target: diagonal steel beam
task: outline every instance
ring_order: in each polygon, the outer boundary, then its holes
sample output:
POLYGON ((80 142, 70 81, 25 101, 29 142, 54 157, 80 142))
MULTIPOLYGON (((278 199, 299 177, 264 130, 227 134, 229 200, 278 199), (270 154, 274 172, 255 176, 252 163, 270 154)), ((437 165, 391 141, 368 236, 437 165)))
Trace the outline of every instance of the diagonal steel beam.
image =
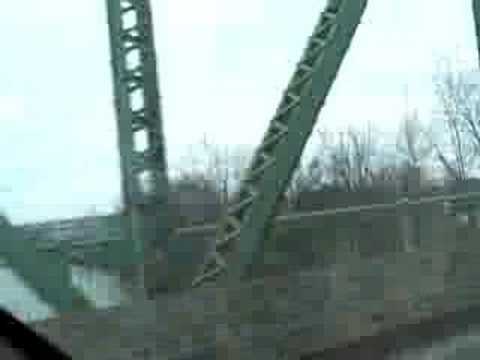
POLYGON ((69 249, 62 249, 65 251, 43 252, 38 252, 30 238, 25 236, 25 232, 10 225, 0 227, 0 235, 1 253, 6 259, 7 265, 17 274, 23 279, 28 287, 34 290, 41 300, 47 303, 60 313, 93 307, 92 305, 79 290, 74 287, 71 280, 71 270, 66 253, 69 249))
POLYGON ((249 169, 241 184, 235 203, 228 210, 228 215, 223 230, 224 236, 218 237, 214 256, 206 263, 202 274, 194 280, 194 286, 210 278, 215 277, 225 268, 218 259, 231 253, 236 258, 229 262, 229 273, 235 278, 246 275, 250 270, 256 256, 260 254, 265 239, 268 239, 268 232, 280 200, 286 189, 302 154, 303 150, 338 72, 367 4, 367 0, 330 0, 322 13, 300 61, 297 66, 261 144, 257 149, 249 169))

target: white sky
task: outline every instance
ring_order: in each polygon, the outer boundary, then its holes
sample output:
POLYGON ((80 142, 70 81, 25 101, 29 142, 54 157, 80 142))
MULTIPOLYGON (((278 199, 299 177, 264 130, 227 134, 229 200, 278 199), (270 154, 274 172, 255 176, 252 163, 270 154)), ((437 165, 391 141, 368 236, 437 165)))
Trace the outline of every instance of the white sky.
MULTIPOLYGON (((0 29, 3 53, 0 59, 0 151, 4 154, 0 159, 0 206, 17 222, 81 215, 94 206, 106 208, 119 199, 119 171, 110 77, 108 39, 104 1, 16 0, 0 13, 0 29)), ((165 131, 167 140, 168 160, 172 167, 178 167, 190 144, 198 142, 204 135, 218 144, 255 146, 260 140, 325 2, 316 0, 202 0, 152 0, 153 5, 165 131)), ((446 0, 370 0, 365 16, 320 118, 319 125, 340 128, 350 124, 358 125, 369 121, 382 131, 394 131, 405 105, 405 85, 409 90, 409 104, 419 106, 424 121, 430 116, 432 97, 431 79, 440 57, 448 57, 472 70, 477 62, 470 1, 446 0)))

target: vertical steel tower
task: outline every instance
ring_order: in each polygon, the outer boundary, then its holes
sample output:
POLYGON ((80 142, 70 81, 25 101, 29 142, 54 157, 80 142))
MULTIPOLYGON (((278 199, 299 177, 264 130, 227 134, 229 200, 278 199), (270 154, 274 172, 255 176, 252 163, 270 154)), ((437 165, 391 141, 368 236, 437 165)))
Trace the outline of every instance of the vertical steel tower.
POLYGON ((144 281, 148 291, 152 291, 155 286, 155 272, 146 269, 154 270, 154 259, 150 258, 167 240, 169 232, 167 212, 168 186, 167 168, 157 76, 151 12, 148 0, 107 0, 107 8, 114 87, 115 104, 118 128, 118 138, 121 166, 123 201, 131 220, 129 228, 135 247, 135 260, 143 265, 144 281))

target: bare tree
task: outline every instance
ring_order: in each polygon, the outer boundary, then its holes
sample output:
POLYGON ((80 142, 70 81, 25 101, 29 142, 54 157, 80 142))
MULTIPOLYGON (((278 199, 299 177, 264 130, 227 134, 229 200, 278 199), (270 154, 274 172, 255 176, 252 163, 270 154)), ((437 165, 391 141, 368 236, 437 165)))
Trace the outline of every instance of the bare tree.
POLYGON ((357 131, 350 129, 348 133, 352 147, 352 160, 353 166, 354 186, 357 188, 364 188, 369 184, 369 180, 373 172, 372 165, 372 157, 374 156, 375 150, 372 137, 372 129, 370 123, 365 131, 357 131))
POLYGON ((313 145, 314 147, 312 156, 302 159, 294 173, 286 192, 290 208, 296 208, 299 196, 301 193, 321 190, 322 188, 328 180, 327 167, 333 134, 333 133, 325 128, 317 130, 309 145, 313 145))
POLYGON ((190 164, 190 167, 185 166, 177 171, 178 175, 172 183, 172 189, 175 190, 175 184, 182 184, 183 190, 188 182, 192 189, 200 190, 204 190, 205 195, 215 193, 220 207, 220 216, 223 216, 229 203, 241 179, 244 175, 248 162, 250 153, 250 149, 245 147, 220 146, 210 141, 204 136, 201 142, 191 149, 189 156, 183 160, 183 164, 190 164))
POLYGON ((445 129, 445 135, 439 139, 442 143, 437 142, 434 146, 438 159, 449 177, 458 180, 466 179, 474 164, 475 160, 475 155, 479 153, 480 146, 479 123, 478 115, 479 105, 473 100, 475 99, 473 87, 469 85, 465 76, 458 72, 456 73, 450 69, 438 77, 435 82, 437 99, 438 99, 442 123, 442 129, 445 129))
POLYGON ((206 163, 205 174, 206 179, 214 183, 222 198, 222 203, 226 205, 230 200, 237 187, 245 174, 252 150, 245 147, 218 146, 207 140, 205 135, 202 144, 202 149, 205 156, 206 163))
POLYGON ((389 188, 393 190, 395 188, 398 175, 398 171, 397 167, 395 163, 391 163, 389 164, 383 164, 377 167, 369 173, 371 187, 376 188, 389 188))
POLYGON ((376 148, 373 142, 373 131, 370 125, 365 130, 361 131, 350 128, 346 134, 341 134, 335 145, 331 148, 327 167, 330 178, 334 186, 341 187, 348 191, 351 191, 366 187, 370 184, 373 172, 373 166, 372 159, 376 152, 376 148))
POLYGON ((433 148, 431 129, 425 126, 420 123, 417 110, 410 113, 406 112, 400 125, 397 135, 396 149, 399 155, 405 158, 409 165, 415 167, 420 167, 427 158, 432 154, 433 148))
POLYGON ((332 149, 331 148, 328 165, 328 172, 334 186, 340 187, 345 189, 348 191, 352 190, 353 186, 352 173, 353 173, 351 157, 351 146, 349 142, 342 133, 337 143, 332 149))
POLYGON ((286 196, 288 203, 288 208, 292 209, 296 209, 298 204, 299 195, 305 192, 321 190, 325 180, 325 170, 323 160, 321 156, 313 156, 306 165, 301 164, 295 172, 286 192, 286 196))
POLYGON ((202 143, 203 150, 206 155, 206 166, 205 177, 214 183, 221 196, 222 202, 224 204, 228 203, 229 184, 230 170, 228 164, 228 149, 221 149, 208 141, 205 134, 202 143))
POLYGON ((304 190, 319 190, 322 186, 324 182, 324 174, 325 170, 320 156, 315 156, 310 160, 306 166, 302 166, 299 170, 292 182, 291 186, 294 187, 296 192, 300 192, 304 190))

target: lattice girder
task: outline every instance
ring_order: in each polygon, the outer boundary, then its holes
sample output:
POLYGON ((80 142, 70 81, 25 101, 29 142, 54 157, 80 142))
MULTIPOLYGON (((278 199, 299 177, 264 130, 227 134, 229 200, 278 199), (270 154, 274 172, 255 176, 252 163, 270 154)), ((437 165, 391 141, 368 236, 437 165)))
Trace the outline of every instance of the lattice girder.
POLYGON ((367 1, 336 0, 329 1, 317 24, 300 61, 261 143, 254 156, 250 167, 241 185, 235 203, 230 206, 227 212, 227 220, 223 223, 222 238, 217 239, 216 254, 207 260, 202 274, 193 281, 194 286, 214 277, 212 273, 219 274, 226 266, 216 266, 219 260, 234 249, 235 259, 229 263, 229 271, 236 274, 240 277, 246 274, 267 235, 271 221, 275 214, 278 204, 288 185, 294 171, 298 164, 306 143, 313 129, 316 120, 335 78, 365 9, 367 1))

